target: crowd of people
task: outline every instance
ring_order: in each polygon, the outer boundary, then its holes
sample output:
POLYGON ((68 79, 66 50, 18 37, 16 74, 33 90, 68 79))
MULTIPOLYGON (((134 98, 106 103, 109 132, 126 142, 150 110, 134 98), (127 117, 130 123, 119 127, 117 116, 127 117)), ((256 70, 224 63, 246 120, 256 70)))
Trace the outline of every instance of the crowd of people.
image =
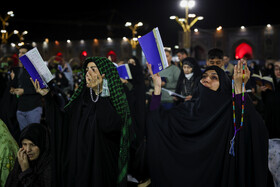
MULTIPOLYGON (((99 187, 114 186, 158 186, 162 187, 197 186, 230 186, 234 187, 247 186, 280 186, 280 152, 279 148, 280 128, 280 61, 268 62, 263 66, 244 58, 233 64, 229 57, 220 49, 214 48, 209 50, 206 62, 202 67, 185 49, 179 49, 173 54, 171 48, 164 48, 169 67, 154 75, 150 63, 142 65, 136 57, 118 61, 115 53, 111 51, 104 57, 89 57, 80 63, 71 64, 64 59, 62 54, 58 53, 46 62, 54 78, 45 89, 40 87, 38 80, 32 80, 26 70, 17 58, 11 58, 10 62, 2 67, 0 79, 0 186, 14 187, 25 186, 94 186, 99 187), (127 80, 120 78, 116 66, 128 63, 132 78, 127 80), (256 79, 257 75, 261 77, 271 77, 265 81, 256 79), (178 58, 177 62, 171 61, 174 56, 178 58)), ((27 44, 19 48, 19 58, 33 47, 27 44)))

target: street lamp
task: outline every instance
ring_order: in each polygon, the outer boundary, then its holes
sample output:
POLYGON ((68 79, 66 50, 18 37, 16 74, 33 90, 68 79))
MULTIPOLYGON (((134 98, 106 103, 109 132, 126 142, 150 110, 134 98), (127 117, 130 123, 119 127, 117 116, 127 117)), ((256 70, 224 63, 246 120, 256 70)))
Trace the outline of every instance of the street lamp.
POLYGON ((6 21, 8 21, 10 17, 14 17, 14 15, 13 11, 8 11, 5 17, 3 18, 4 17, 0 16, 1 23, 2 21, 1 37, 2 44, 6 44, 8 40, 15 32, 15 31, 9 34, 8 33, 6 29, 6 25, 7 26, 10 24, 6 21))
POLYGON ((138 43, 138 38, 136 37, 137 31, 138 28, 144 25, 143 24, 142 22, 138 22, 138 23, 134 25, 133 26, 131 22, 126 22, 125 25, 125 27, 128 27, 132 32, 132 39, 130 39, 130 43, 132 47, 133 50, 136 50, 136 48, 139 42, 138 43))
POLYGON ((24 37, 23 36, 29 33, 27 32, 29 31, 24 31, 21 33, 18 32, 20 31, 14 30, 14 34, 16 34, 19 38, 20 42, 23 42, 24 41, 24 37))
POLYGON ((172 20, 176 20, 176 21, 182 28, 184 33, 183 38, 183 47, 187 49, 191 48, 190 47, 191 28, 197 21, 205 19, 201 16, 197 16, 194 14, 189 14, 189 9, 193 8, 195 5, 195 1, 193 0, 183 0, 180 2, 180 6, 183 8, 185 8, 185 18, 180 18, 177 16, 170 16, 171 21, 172 20), (189 18, 192 19, 189 25, 189 18))

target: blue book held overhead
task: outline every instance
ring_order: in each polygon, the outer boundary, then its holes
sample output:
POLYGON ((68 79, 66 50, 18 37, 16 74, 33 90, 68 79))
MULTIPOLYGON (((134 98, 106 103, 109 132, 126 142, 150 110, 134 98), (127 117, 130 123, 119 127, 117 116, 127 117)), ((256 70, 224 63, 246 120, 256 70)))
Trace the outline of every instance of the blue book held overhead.
POLYGON ((43 60, 37 48, 34 48, 30 50, 24 55, 19 58, 21 62, 29 74, 33 81, 38 80, 41 89, 42 88, 46 88, 49 81, 53 79, 53 77, 51 73, 43 60))
POLYGON ((117 68, 120 78, 127 79, 132 79, 132 77, 130 69, 128 64, 124 64, 117 67, 117 68))
POLYGON ((159 72, 168 67, 168 64, 164 48, 159 31, 160 30, 156 27, 150 32, 143 36, 139 38, 138 39, 140 45, 142 49, 148 63, 151 64, 152 68, 153 74, 155 74, 159 72))

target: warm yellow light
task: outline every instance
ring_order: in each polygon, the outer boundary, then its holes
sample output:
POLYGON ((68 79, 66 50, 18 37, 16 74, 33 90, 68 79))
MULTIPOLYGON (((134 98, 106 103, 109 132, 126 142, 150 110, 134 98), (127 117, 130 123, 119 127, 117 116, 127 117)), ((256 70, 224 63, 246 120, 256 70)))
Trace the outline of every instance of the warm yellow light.
POLYGON ((220 26, 215 29, 218 31, 222 30, 222 26, 220 26))

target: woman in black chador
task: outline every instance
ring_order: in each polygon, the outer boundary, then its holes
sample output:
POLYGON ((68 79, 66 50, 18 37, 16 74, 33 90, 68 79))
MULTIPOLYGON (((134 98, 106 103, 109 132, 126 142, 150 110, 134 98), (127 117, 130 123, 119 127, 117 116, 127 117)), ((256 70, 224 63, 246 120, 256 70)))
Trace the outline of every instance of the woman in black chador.
MULTIPOLYGON (((51 126, 52 132, 52 139, 56 149, 52 150, 54 155, 55 179, 56 186, 68 186, 107 187, 126 186, 128 161, 128 151, 130 144, 130 136, 131 118, 128 104, 116 67, 107 58, 99 57, 86 58, 83 67, 83 79, 79 87, 65 107, 57 107, 58 100, 64 100, 59 97, 59 90, 56 88, 51 88, 51 90, 46 96, 46 113, 47 123, 51 126)), ((42 90, 37 87, 37 91, 43 94, 47 94, 47 90, 42 90)))
POLYGON ((20 135, 19 141, 21 146, 17 154, 17 158, 13 169, 10 173, 8 177, 6 182, 5 187, 47 187, 51 186, 52 180, 51 161, 50 142, 49 131, 44 125, 40 124, 33 123, 24 128, 20 135))
MULTIPOLYGON (((192 187, 203 187, 207 186, 212 187, 266 187, 268 137, 266 129, 260 116, 255 110, 249 98, 245 92, 245 103, 244 124, 242 129, 236 133, 235 140, 231 143, 235 133, 233 122, 233 108, 231 92, 231 86, 226 79, 225 74, 222 69, 216 66, 206 67, 199 84, 196 97, 189 101, 185 102, 170 110, 166 111, 162 110, 159 105, 161 90, 161 77, 157 74, 152 76, 155 85, 155 89, 151 104, 147 127, 148 135, 147 133, 148 160, 151 177, 152 186, 169 187, 189 186, 192 187)), ((241 97, 242 73, 242 64, 239 62, 234 71, 235 93, 235 110, 238 129, 241 117, 241 97)), ((245 68, 245 83, 247 82, 250 74, 248 68, 245 68)))
POLYGON ((182 60, 182 68, 181 73, 178 79, 176 88, 175 92, 183 96, 185 96, 185 99, 179 98, 175 98, 178 104, 179 103, 186 101, 191 99, 195 90, 197 87, 201 76, 201 72, 200 68, 197 63, 195 59, 191 57, 188 57, 182 60))

